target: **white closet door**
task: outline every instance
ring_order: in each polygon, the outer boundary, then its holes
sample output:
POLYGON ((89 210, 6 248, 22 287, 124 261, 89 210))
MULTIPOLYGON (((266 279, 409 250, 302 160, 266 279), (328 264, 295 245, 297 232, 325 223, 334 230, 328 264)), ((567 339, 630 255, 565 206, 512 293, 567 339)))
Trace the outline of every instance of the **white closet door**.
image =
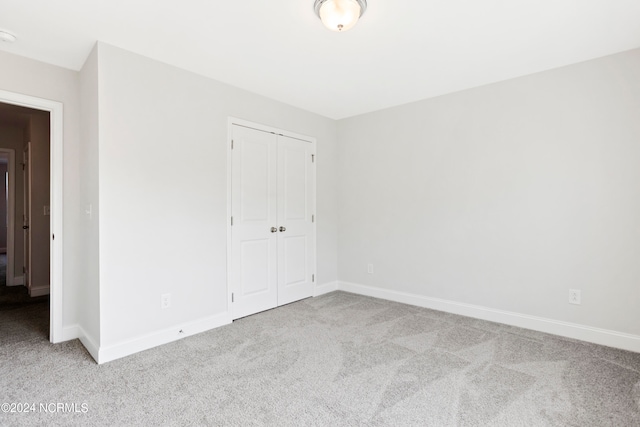
POLYGON ((287 304, 313 295, 313 283, 312 278, 315 257, 314 250, 315 246, 312 220, 315 186, 313 181, 312 144, 308 142, 284 136, 278 136, 278 184, 277 188, 278 198, 278 272, 278 305, 287 304))
POLYGON ((231 230, 231 282, 234 295, 232 307, 234 319, 276 307, 278 303, 277 272, 277 243, 279 232, 271 232, 277 225, 277 135, 235 125, 232 128, 233 149, 232 154, 232 214, 233 222, 231 230))

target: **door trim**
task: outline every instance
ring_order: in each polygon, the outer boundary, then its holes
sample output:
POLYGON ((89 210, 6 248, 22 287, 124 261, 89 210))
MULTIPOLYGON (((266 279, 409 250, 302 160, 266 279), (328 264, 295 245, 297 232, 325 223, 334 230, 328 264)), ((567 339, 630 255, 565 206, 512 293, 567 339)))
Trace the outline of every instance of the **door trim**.
MULTIPOLYGON (((30 228, 24 229, 24 226, 30 227, 32 218, 32 182, 31 159, 31 142, 27 141, 23 150, 23 246, 23 285, 28 289, 30 297, 39 296, 32 294, 31 272, 32 246, 31 232, 30 228)), ((48 292, 49 288, 44 289, 48 292)))
MULTIPOLYGON (((231 222, 232 208, 232 147, 233 125, 242 126, 258 130, 288 137, 311 143, 317 149, 316 138, 284 130, 274 127, 253 122, 247 120, 229 116, 227 123, 227 213, 226 221, 227 227, 227 252, 226 275, 227 293, 228 297, 227 304, 227 311, 230 315, 230 319, 233 319, 232 301, 232 287, 230 282, 232 267, 232 255, 231 248, 232 238, 231 234, 232 230, 231 222)), ((317 176, 316 169, 314 169, 314 187, 313 210, 315 217, 313 224, 313 233, 314 237, 313 248, 314 254, 312 263, 315 276, 314 290, 318 282, 317 265, 317 176)), ((312 150, 317 160, 316 149, 312 150)))
POLYGON ((50 327, 49 338, 50 342, 55 343, 64 341, 63 328, 63 294, 64 290, 63 281, 63 152, 63 104, 59 102, 12 92, 0 90, 0 102, 50 112, 50 231, 55 238, 50 240, 50 327))
POLYGON ((6 286, 14 286, 15 274, 14 268, 15 266, 15 196, 15 149, 0 148, 0 152, 5 154, 9 157, 7 172, 8 170, 9 181, 7 203, 7 258, 6 281, 6 286))

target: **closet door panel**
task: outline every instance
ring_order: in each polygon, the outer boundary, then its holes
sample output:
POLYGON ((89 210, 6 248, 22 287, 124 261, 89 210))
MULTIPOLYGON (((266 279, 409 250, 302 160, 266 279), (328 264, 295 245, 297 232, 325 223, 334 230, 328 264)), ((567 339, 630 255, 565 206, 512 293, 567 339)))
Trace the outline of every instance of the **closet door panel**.
POLYGON ((314 249, 312 217, 315 185, 313 181, 312 164, 313 145, 308 142, 284 136, 278 136, 278 184, 277 188, 278 202, 278 305, 287 304, 313 295, 313 287, 314 249))
POLYGON ((232 212, 233 224, 231 228, 231 284, 233 295, 232 314, 234 319, 276 307, 278 301, 277 290, 277 233, 271 231, 277 222, 277 137, 272 134, 240 126, 233 126, 232 175, 232 212))

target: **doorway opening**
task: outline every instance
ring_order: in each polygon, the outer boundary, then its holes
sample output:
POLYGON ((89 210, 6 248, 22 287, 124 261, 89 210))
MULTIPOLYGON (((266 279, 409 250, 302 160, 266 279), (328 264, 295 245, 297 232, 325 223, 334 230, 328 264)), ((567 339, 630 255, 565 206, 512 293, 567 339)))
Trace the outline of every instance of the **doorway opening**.
POLYGON ((0 274, 0 285, 0 315, 3 320, 3 338, 12 341, 25 337, 42 336, 48 338, 50 310, 49 306, 50 280, 50 225, 49 221, 50 197, 50 112, 7 104, 0 104, 0 192, 0 274), (18 168, 16 168, 16 152, 18 156, 18 168))
POLYGON ((61 103, 4 91, 0 91, 0 319, 0 334, 3 339, 14 340, 25 334, 41 336, 54 343, 73 337, 65 337, 62 328, 62 109, 61 103))

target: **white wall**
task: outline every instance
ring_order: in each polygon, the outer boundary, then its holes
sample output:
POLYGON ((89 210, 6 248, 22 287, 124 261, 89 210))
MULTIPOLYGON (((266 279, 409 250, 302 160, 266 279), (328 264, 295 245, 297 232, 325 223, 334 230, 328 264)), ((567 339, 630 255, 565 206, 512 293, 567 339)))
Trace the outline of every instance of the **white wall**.
POLYGON ((514 312, 640 335, 640 134, 640 49, 621 54, 339 121, 339 182, 338 273, 340 281, 514 312), (568 305, 568 288, 582 289, 582 306, 568 305), (368 262, 374 263, 374 275, 366 274, 368 262))
POLYGON ((226 271, 227 177, 227 118, 232 116, 316 137, 318 142, 318 276, 320 283, 336 281, 336 122, 105 44, 98 43, 99 80, 99 248, 100 265, 101 359, 108 360, 147 346, 130 344, 163 340, 184 324, 187 335, 189 326, 227 313, 226 271), (172 307, 163 311, 159 305, 162 293, 172 293, 172 307))
POLYGON ((64 269, 63 285, 64 289, 63 312, 63 325, 65 336, 73 336, 77 320, 77 297, 79 286, 79 266, 77 260, 81 252, 79 246, 80 228, 78 224, 80 211, 79 192, 78 154, 80 145, 79 132, 79 98, 78 73, 76 72, 0 51, 0 89, 13 92, 61 102, 64 106, 64 154, 63 158, 64 170, 63 194, 64 214, 64 269))
POLYGON ((78 308, 79 323, 82 328, 80 336, 83 343, 95 358, 97 358, 100 341, 100 294, 99 271, 99 229, 98 178, 99 108, 99 76, 97 46, 95 46, 85 62, 79 76, 81 113, 80 117, 82 143, 80 147, 80 161, 79 168, 81 177, 80 186, 82 217, 81 225, 82 229, 81 245, 82 251, 78 260, 81 269, 80 274, 82 285, 79 291, 79 299, 81 303, 78 308))

